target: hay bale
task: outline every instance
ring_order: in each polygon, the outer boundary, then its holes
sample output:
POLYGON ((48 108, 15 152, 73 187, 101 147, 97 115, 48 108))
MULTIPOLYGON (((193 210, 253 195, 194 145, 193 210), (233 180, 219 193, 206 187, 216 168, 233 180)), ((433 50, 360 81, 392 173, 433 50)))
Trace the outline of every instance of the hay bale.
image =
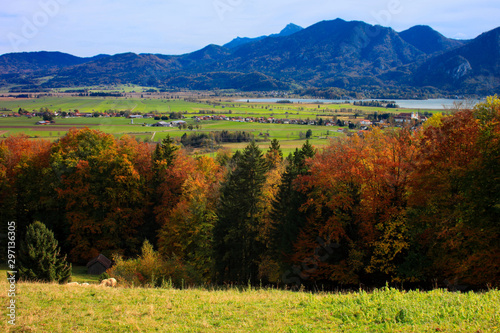
POLYGON ((105 279, 101 281, 100 286, 109 287, 116 287, 117 283, 116 279, 114 278, 108 278, 110 279, 105 279))

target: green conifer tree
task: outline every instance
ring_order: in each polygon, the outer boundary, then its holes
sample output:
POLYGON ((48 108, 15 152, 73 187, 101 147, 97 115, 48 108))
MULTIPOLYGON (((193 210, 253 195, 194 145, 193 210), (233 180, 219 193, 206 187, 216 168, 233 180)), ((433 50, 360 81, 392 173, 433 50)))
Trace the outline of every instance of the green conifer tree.
POLYGON ((220 204, 217 212, 218 220, 214 228, 214 257, 218 282, 246 283, 249 281, 253 283, 257 282, 258 264, 260 256, 265 249, 263 244, 258 239, 258 203, 260 199, 267 169, 267 164, 262 152, 253 141, 245 148, 243 152, 235 161, 236 166, 229 175, 222 189, 220 204))
POLYGON ((282 177, 282 181, 279 187, 277 195, 272 208, 271 217, 275 223, 272 235, 274 249, 276 256, 281 262, 282 269, 286 269, 287 265, 287 257, 292 254, 293 246, 301 229, 304 225, 306 221, 306 213, 300 210, 300 209, 307 199, 307 194, 296 190, 295 181, 299 176, 307 174, 309 170, 306 164, 306 158, 312 158, 315 154, 314 148, 307 140, 303 145, 301 149, 296 149, 294 153, 289 155, 287 159, 288 164, 282 177))
POLYGON ((175 152, 180 148, 174 144, 174 141, 168 134, 167 137, 162 140, 161 144, 157 144, 153 156, 153 161, 155 165, 161 160, 165 160, 167 162, 166 166, 168 167, 171 166, 175 158, 175 152))
POLYGON ((269 148, 265 155, 266 161, 268 164, 269 168, 274 168, 280 163, 283 161, 283 154, 278 140, 277 139, 273 139, 269 148))
POLYGON ((18 276, 20 280, 53 282, 56 281, 60 283, 67 282, 71 276, 71 264, 67 264, 66 256, 60 256, 60 249, 52 231, 48 230, 43 223, 36 221, 28 227, 25 237, 21 242, 17 257, 18 271, 18 276))

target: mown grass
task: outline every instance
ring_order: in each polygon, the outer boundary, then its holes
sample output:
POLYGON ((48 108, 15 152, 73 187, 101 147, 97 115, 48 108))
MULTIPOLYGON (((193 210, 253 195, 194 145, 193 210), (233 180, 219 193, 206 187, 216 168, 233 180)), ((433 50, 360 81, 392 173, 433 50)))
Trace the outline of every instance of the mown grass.
MULTIPOLYGON (((37 283, 18 283, 17 288, 17 318, 15 327, 8 324, 6 313, 2 321, 3 332, 497 332, 500 328, 500 291, 494 290, 483 293, 453 293, 441 290, 426 292, 415 291, 403 292, 388 288, 371 292, 331 293, 318 293, 296 292, 272 289, 232 288, 224 290, 191 289, 181 290, 171 289, 105 288, 92 285, 88 287, 37 283)), ((0 293, 4 307, 9 301, 6 282, 2 280, 0 293)))

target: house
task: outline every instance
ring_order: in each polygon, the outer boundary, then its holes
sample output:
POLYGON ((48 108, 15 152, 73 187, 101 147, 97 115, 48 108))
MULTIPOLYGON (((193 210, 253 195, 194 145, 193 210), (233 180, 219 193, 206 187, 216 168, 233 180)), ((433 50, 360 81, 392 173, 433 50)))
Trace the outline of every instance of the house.
POLYGON ((87 266, 87 273, 90 274, 95 275, 99 275, 103 273, 112 266, 112 261, 100 253, 99 256, 98 256, 87 263, 86 268, 87 266))
POLYGON ((175 120, 177 121, 172 121, 170 124, 173 126, 180 126, 186 124, 186 122, 181 120, 175 120))
POLYGON ((400 114, 394 117, 394 121, 397 123, 400 122, 398 123, 410 122, 411 120, 411 113, 400 113, 400 114))
POLYGON ((419 114, 414 112, 412 113, 401 113, 398 115, 394 117, 395 122, 399 122, 402 123, 406 122, 409 123, 413 120, 421 120, 421 118, 419 114))
POLYGON ((368 126, 372 125, 372 122, 371 121, 366 119, 363 119, 358 123, 362 126, 368 126))
POLYGON ((156 123, 151 125, 151 126, 156 127, 171 127, 171 124, 167 122, 163 121, 160 121, 156 123))

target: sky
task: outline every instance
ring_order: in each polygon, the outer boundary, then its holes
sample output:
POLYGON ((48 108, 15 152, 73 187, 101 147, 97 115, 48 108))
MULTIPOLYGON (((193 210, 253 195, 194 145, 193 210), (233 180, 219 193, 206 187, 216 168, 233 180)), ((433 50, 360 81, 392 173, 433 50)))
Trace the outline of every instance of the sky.
POLYGON ((100 54, 113 54, 129 52, 177 55, 196 51, 210 44, 222 45, 237 37, 255 37, 279 32, 290 22, 306 28, 320 21, 340 18, 347 21, 356 20, 392 28, 399 32, 416 25, 428 25, 449 38, 472 39, 482 33, 500 26, 500 1, 496 0, 302 0, 14 0, 2 0, 0 11, 0 54, 33 51, 58 51, 84 57, 100 54))

